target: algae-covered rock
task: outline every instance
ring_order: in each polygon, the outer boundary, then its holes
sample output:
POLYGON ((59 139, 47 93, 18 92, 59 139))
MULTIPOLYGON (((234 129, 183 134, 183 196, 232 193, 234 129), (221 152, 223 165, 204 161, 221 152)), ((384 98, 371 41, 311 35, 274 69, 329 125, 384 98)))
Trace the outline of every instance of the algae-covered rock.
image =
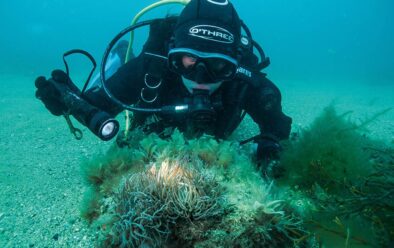
POLYGON ((88 190, 83 202, 82 215, 99 230, 98 246, 107 247, 339 247, 387 247, 393 239, 393 201, 394 175, 391 149, 382 149, 381 144, 370 139, 359 131, 379 115, 357 124, 351 121, 348 114, 339 115, 331 105, 315 121, 310 127, 300 132, 297 138, 290 141, 284 147, 281 164, 286 170, 284 177, 274 182, 262 176, 251 158, 248 150, 233 142, 217 140, 209 136, 188 140, 177 130, 169 139, 163 140, 156 134, 145 135, 137 129, 129 133, 124 148, 114 147, 108 152, 84 164, 83 173, 88 190), (384 160, 382 154, 388 154, 384 160))
MULTIPOLYGON (((192 140, 187 140, 177 130, 169 140, 163 140, 154 134, 146 136, 138 142, 139 146, 115 152, 118 156, 110 155, 101 159, 99 169, 84 170, 85 179, 93 178, 89 174, 109 175, 114 172, 113 176, 100 176, 101 180, 86 180, 90 185, 85 202, 85 216, 93 221, 93 225, 100 228, 99 244, 104 247, 235 247, 283 247, 296 244, 301 245, 306 244, 310 237, 303 228, 301 220, 284 207, 287 205, 274 194, 273 183, 263 180, 249 156, 248 152, 234 143, 216 140, 212 137, 205 136, 192 140), (140 165, 141 160, 144 164, 142 170, 140 165), (98 194, 92 196, 92 190, 98 194), (93 206, 94 211, 87 211, 93 206), (112 182, 107 184, 106 179, 112 182), (108 185, 112 185, 111 191, 108 185)), ((91 163, 98 163, 97 159, 86 165, 94 167, 91 163)))

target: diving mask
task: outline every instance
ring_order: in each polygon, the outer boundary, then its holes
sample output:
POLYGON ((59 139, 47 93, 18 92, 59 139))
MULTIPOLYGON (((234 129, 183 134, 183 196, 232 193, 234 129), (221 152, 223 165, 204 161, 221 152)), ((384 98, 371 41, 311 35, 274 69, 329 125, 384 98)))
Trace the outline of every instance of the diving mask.
POLYGON ((169 67, 173 72, 177 73, 190 80, 204 84, 216 83, 219 81, 231 80, 236 74, 238 66, 238 62, 230 56, 218 53, 208 53, 186 48, 175 48, 170 50, 168 55, 169 61, 169 67))

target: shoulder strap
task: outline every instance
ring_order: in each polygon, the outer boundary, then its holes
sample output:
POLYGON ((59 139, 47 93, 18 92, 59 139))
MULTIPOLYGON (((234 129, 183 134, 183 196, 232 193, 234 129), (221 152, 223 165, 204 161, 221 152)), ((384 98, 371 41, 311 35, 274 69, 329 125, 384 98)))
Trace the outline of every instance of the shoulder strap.
POLYGON ((166 70, 168 61, 167 60, 167 56, 171 39, 178 17, 176 16, 172 16, 162 19, 158 19, 153 22, 150 26, 149 36, 147 41, 144 45, 143 49, 144 65, 145 70, 146 68, 146 73, 160 81, 162 77, 166 70))
POLYGON ((150 26, 149 37, 143 48, 143 52, 147 52, 157 54, 164 56, 167 56, 168 52, 168 48, 171 38, 173 35, 174 28, 178 18, 177 16, 172 16, 162 19, 155 19, 150 26))

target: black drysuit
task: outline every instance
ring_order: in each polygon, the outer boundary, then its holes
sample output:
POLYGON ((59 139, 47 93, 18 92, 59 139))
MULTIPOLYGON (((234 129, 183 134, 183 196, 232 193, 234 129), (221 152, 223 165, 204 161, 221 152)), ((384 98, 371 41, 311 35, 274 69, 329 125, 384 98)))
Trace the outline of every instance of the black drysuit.
MULTIPOLYGON (((121 101, 128 104, 136 104, 141 107, 154 108, 162 106, 184 104, 189 102, 192 96, 183 84, 181 76, 172 72, 168 69, 166 59, 170 45, 170 40, 175 22, 174 19, 169 21, 158 21, 151 25, 149 37, 140 55, 132 59, 125 64, 112 76, 108 80, 106 84, 110 92, 121 101), (162 81, 161 86, 153 90, 148 88, 145 81, 158 82, 162 81), (153 99, 157 94, 157 100, 152 103, 142 102, 141 95, 142 89, 145 98, 153 99)), ((218 138, 225 138, 233 132, 238 125, 242 111, 246 111, 259 126, 262 134, 275 137, 279 139, 287 139, 290 133, 291 125, 291 119, 282 112, 280 90, 262 73, 258 73, 258 80, 252 84, 237 79, 223 82, 219 89, 210 96, 212 102, 221 103, 216 112, 216 117, 204 131, 218 138)), ((87 91, 84 97, 89 103, 114 116, 124 110, 109 99, 102 88, 98 86, 87 91)), ((157 133, 167 126, 176 127, 182 131, 187 131, 193 124, 188 116, 181 115, 161 116, 162 127, 158 127, 157 133)), ((137 114, 137 121, 140 125, 150 114, 137 114)))

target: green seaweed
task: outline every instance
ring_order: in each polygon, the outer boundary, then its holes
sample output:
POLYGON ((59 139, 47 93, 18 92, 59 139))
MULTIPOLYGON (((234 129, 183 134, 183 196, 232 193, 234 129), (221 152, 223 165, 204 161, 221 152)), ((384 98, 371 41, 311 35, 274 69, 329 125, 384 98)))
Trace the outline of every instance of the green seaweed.
MULTIPOLYGON (((123 174, 123 179, 115 183, 100 182, 95 192, 103 192, 100 199, 91 196, 92 204, 85 203, 86 209, 95 210, 84 215, 93 220, 93 226, 100 228, 99 242, 104 247, 132 246, 149 245, 153 247, 168 245, 188 247, 221 247, 235 246, 254 247, 260 244, 264 247, 269 247, 273 244, 284 246, 309 243, 310 236, 303 228, 301 220, 293 215, 290 208, 286 209, 286 204, 273 193, 275 187, 272 183, 262 179, 250 157, 247 149, 242 149, 235 143, 224 141, 218 141, 209 136, 203 136, 197 139, 187 140, 179 131, 175 131, 170 139, 164 140, 153 134, 141 137, 139 141, 133 140, 134 147, 130 146, 125 150, 126 154, 141 154, 139 162, 145 164, 139 171, 126 170, 118 174, 123 174), (111 185, 112 189, 108 189, 104 192, 101 188, 106 184, 111 185), (250 242, 250 235, 257 236, 250 242), (97 212, 97 203, 101 206, 97 212)), ((99 168, 107 173, 117 173, 114 177, 107 176, 103 178, 112 182, 120 170, 111 168, 119 168, 117 161, 124 160, 122 153, 115 155, 109 154, 90 163, 103 163, 99 168)), ((97 180, 87 182, 94 186, 97 180)), ((132 137, 134 132, 140 132, 136 130, 129 133, 132 137)))
POLYGON ((348 114, 338 115, 333 105, 325 109, 323 113, 313 122, 309 128, 302 131, 297 140, 288 144, 285 151, 282 155, 281 163, 285 168, 287 172, 285 176, 281 181, 291 185, 296 185, 304 190, 313 190, 316 184, 329 193, 336 193, 340 192, 346 187, 366 176, 373 170, 372 165, 369 160, 369 155, 365 151, 364 147, 371 141, 356 130, 375 120, 379 116, 375 116, 358 125, 352 122, 347 118, 348 114))
POLYGON ((384 143, 373 140, 367 136, 365 132, 368 125, 375 123, 380 116, 386 113, 391 109, 384 110, 356 123, 350 119, 350 111, 339 115, 332 104, 314 121, 310 127, 302 131, 296 139, 288 143, 282 155, 281 163, 286 169, 285 177, 279 180, 281 187, 287 187, 286 197, 297 212, 303 215, 304 221, 310 224, 312 230, 324 238, 331 235, 331 241, 333 235, 343 239, 345 246, 352 244, 386 247, 394 235, 388 230, 393 230, 394 224, 393 212, 394 206, 394 179, 393 152, 391 148, 386 149, 384 143))
POLYGON ((131 247, 136 246, 167 247, 323 247, 322 242, 330 246, 387 245, 394 235, 388 230, 393 230, 393 192, 389 190, 393 185, 392 149, 381 149, 381 144, 374 142, 361 132, 367 124, 374 123, 378 117, 389 110, 383 111, 359 123, 350 120, 350 112, 338 114, 333 106, 329 106, 308 129, 302 130, 298 138, 291 140, 285 147, 281 162, 286 169, 285 177, 275 182, 262 177, 251 158, 249 150, 229 141, 219 141, 207 135, 191 140, 186 138, 176 129, 170 138, 163 140, 157 134, 143 135, 139 129, 132 130, 125 139, 125 148, 112 147, 109 151, 86 164, 83 173, 88 189, 84 202, 83 216, 91 222, 93 227, 100 230, 98 240, 102 247, 131 247), (387 153, 387 158, 382 163, 382 153, 387 153))
POLYGON ((102 197, 101 193, 97 191, 98 190, 93 187, 89 187, 85 192, 82 201, 80 205, 80 213, 81 217, 88 221, 90 223, 95 219, 99 217, 100 213, 100 201, 102 197))
POLYGON ((113 192, 114 187, 117 187, 122 178, 129 173, 142 170, 144 168, 144 164, 143 160, 144 156, 142 152, 137 150, 133 151, 128 148, 120 148, 115 145, 108 150, 106 154, 101 154, 90 160, 84 161, 81 165, 81 174, 85 184, 88 189, 85 193, 80 207, 81 211, 81 216, 90 223, 100 216, 99 209, 104 196, 113 192))

